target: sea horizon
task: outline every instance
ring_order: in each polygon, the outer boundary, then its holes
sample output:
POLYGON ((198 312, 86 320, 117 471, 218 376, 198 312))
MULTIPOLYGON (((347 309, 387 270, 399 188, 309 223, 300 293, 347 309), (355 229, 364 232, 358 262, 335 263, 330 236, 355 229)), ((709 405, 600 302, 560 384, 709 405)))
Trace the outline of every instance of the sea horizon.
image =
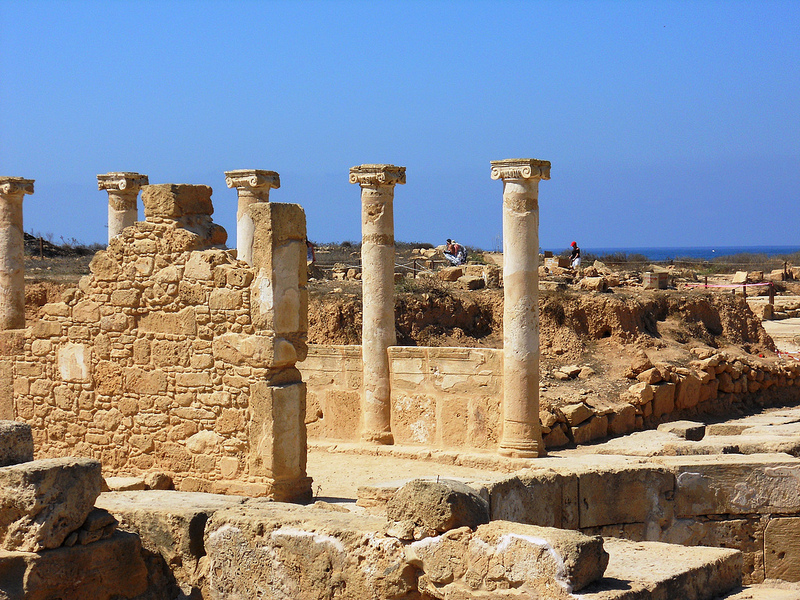
MULTIPOLYGON (((597 256, 616 254, 623 254, 627 256, 636 254, 645 256, 649 260, 657 262, 686 258, 705 260, 712 260, 716 258, 745 254, 773 256, 789 255, 800 252, 800 245, 792 246, 687 246, 665 247, 601 247, 581 246, 581 251, 583 255, 591 254, 597 256)), ((549 249, 554 255, 559 255, 570 248, 549 249)))

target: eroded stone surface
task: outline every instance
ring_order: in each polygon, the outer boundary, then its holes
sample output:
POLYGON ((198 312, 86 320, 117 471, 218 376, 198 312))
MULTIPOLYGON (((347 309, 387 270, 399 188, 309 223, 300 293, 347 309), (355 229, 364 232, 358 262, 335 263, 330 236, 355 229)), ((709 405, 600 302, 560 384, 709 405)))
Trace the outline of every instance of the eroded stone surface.
POLYGON ((15 421, 0 421, 0 467, 32 461, 34 456, 34 448, 31 428, 29 424, 15 421))
POLYGON ((101 467, 98 460, 79 458, 63 458, 39 460, 0 468, 0 544, 3 549, 36 552, 61 546, 67 536, 83 524, 90 512, 102 486, 101 467))

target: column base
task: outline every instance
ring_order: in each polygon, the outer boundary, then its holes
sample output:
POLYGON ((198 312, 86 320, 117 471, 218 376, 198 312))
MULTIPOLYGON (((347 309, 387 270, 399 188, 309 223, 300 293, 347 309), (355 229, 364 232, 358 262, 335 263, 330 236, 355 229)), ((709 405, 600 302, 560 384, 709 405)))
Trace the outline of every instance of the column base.
POLYGON ((393 434, 390 432, 371 432, 367 433, 363 433, 361 438, 363 442, 368 443, 383 445, 393 445, 394 443, 393 434))
POLYGON ((536 458, 547 455, 544 446, 545 445, 534 442, 513 442, 509 443, 502 443, 497 452, 502 456, 513 458, 536 458))

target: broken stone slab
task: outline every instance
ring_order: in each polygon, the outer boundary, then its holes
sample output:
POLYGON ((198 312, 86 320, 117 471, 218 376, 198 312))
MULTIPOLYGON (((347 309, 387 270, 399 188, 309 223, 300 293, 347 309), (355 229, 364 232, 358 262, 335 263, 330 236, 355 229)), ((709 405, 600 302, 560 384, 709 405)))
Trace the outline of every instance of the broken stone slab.
POLYGON ((0 467, 32 461, 34 454, 34 447, 31 427, 29 424, 16 421, 5 421, 0 421, 0 467))
POLYGON ((539 469, 521 471, 508 478, 487 484, 490 501, 491 519, 510 521, 518 523, 565 529, 579 529, 578 512, 578 481, 577 476, 539 469))
POLYGON ((435 481, 416 479, 399 488, 387 504, 387 517, 390 521, 409 522, 431 535, 462 527, 477 528, 480 524, 489 522, 489 503, 474 489, 459 481, 444 479, 435 481))
POLYGON ((412 597, 417 585, 417 569, 408 562, 405 555, 405 545, 399 540, 381 533, 387 524, 383 518, 320 510, 296 505, 252 499, 241 505, 215 512, 206 526, 205 544, 209 572, 214 575, 209 581, 211 598, 301 598, 309 600, 338 597, 357 598, 395 598, 412 597))
POLYGON ((110 491, 114 492, 125 491, 146 490, 146 485, 144 479, 137 477, 120 477, 106 477, 103 491, 110 491))
MULTIPOLYGON (((117 532, 111 537, 91 544, 69 548, 59 548, 40 552, 0 551, 0 596, 5 600, 48 600, 57 598, 65 600, 113 600, 132 599, 146 593, 148 589, 147 571, 142 555, 138 537, 130 533, 117 532)), ((150 590, 154 592, 163 592, 163 590, 150 590)))
POLYGON ((796 501, 800 494, 800 460, 791 456, 766 454, 744 455, 727 454, 721 455, 654 457, 653 461, 671 470, 675 475, 674 511, 677 518, 724 514, 783 514, 788 515, 800 513, 800 504, 796 501))
POLYGON ((102 482, 100 461, 84 458, 54 458, 33 461, 0 468, 0 545, 3 549, 36 552, 61 546, 69 534, 79 528, 86 520, 101 490, 102 482))
POLYGON ((601 578, 608 562, 608 554, 604 551, 602 538, 587 536, 578 532, 498 521, 482 525, 473 533, 465 528, 450 531, 443 535, 409 544, 407 555, 410 562, 422 570, 419 580, 419 591, 435 598, 477 598, 511 588, 522 597, 562 599, 571 598, 570 594, 601 578))
POLYGON ((705 424, 689 421, 675 421, 673 422, 663 423, 658 426, 657 430, 674 434, 689 441, 701 441, 705 435, 705 424))
POLYGON ((143 547, 148 551, 161 556, 172 571, 182 589, 203 589, 207 573, 201 566, 201 558, 205 555, 204 542, 204 531, 207 520, 217 511, 239 505, 246 501, 245 497, 163 490, 107 492, 97 497, 96 506, 109 511, 119 522, 119 528, 139 535, 143 547))
POLYGON ((649 600, 653 599, 676 600, 710 600, 738 588, 741 583, 742 554, 736 550, 700 547, 687 547, 657 542, 634 542, 613 538, 604 538, 604 547, 610 556, 604 578, 581 591, 581 600, 649 600))

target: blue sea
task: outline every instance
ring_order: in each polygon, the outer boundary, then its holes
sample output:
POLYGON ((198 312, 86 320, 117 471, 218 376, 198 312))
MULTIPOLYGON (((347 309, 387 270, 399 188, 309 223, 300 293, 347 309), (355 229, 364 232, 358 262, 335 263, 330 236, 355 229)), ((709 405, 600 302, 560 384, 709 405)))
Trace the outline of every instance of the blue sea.
MULTIPOLYGON (((683 258, 689 258, 705 260, 712 260, 716 258, 741 254, 752 254, 772 256, 787 255, 800 252, 800 245, 796 246, 728 246, 704 247, 700 246, 680 247, 608 247, 598 248, 586 246, 581 246, 582 255, 591 254, 598 256, 617 254, 631 255, 633 254, 644 255, 649 261, 660 262, 683 258)), ((561 248, 552 250, 556 256, 562 253, 565 249, 561 248)))

